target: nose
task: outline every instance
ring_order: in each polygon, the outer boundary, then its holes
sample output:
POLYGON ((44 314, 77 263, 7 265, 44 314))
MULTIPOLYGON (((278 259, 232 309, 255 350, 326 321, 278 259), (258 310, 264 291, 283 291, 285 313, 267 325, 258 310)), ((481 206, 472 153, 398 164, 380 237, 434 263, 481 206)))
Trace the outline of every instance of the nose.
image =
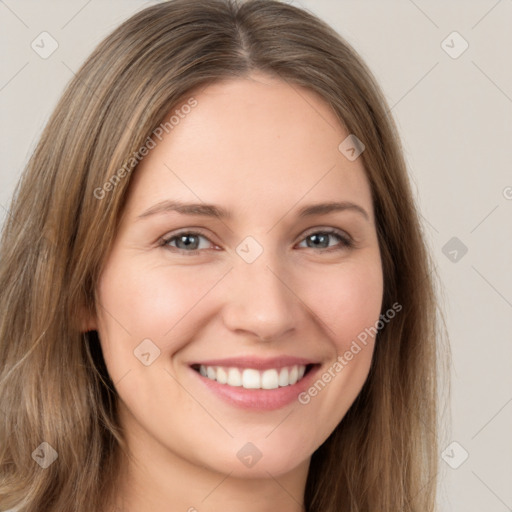
POLYGON ((250 264, 241 261, 230 273, 226 289, 226 298, 223 309, 223 320, 226 327, 233 332, 259 338, 264 341, 276 340, 292 333, 297 327, 302 318, 303 313, 301 301, 293 291, 293 287, 290 282, 289 273, 281 269, 276 263, 260 257, 257 261, 250 264))

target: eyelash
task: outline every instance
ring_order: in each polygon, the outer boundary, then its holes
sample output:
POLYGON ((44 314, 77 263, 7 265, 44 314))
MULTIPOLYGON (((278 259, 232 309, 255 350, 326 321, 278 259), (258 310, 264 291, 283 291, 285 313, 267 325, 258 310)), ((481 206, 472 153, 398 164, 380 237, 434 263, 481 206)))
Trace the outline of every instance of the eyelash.
MULTIPOLYGON (((354 244, 353 240, 342 232, 331 228, 314 231, 306 234, 300 242, 302 242, 312 235, 317 235, 319 234, 335 236, 340 242, 338 245, 331 247, 315 249, 316 248, 308 248, 316 251, 329 252, 353 248, 354 244)), ((184 253, 190 255, 194 255, 208 249, 200 249, 186 250, 167 245, 172 241, 183 235, 190 235, 202 237, 206 239, 211 243, 207 236, 197 231, 191 231, 186 230, 179 232, 161 239, 159 246, 160 246, 173 252, 184 253)))

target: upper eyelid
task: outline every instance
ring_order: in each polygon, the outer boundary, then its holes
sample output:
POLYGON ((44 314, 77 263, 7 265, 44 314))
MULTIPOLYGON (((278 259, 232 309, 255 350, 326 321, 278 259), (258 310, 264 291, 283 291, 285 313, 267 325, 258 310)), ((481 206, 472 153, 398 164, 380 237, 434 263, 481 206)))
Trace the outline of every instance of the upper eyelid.
POLYGON ((208 235, 203 232, 198 228, 189 228, 187 229, 179 230, 176 232, 170 233, 165 235, 160 238, 160 240, 168 241, 173 239, 181 235, 188 234, 198 235, 202 236, 207 239, 213 243, 214 243, 210 238, 208 235))
POLYGON ((308 229, 301 235, 303 238, 312 234, 326 232, 330 234, 337 234, 340 236, 345 235, 352 240, 352 236, 345 230, 339 228, 331 227, 319 227, 321 228, 314 227, 316 228, 312 228, 308 229))

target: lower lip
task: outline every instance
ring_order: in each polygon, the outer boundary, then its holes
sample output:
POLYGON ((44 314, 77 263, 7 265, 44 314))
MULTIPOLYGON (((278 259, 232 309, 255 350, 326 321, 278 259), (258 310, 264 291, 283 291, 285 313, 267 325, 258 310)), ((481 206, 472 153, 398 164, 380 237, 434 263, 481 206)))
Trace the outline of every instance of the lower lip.
POLYGON ((319 364, 313 366, 305 376, 295 384, 268 390, 262 389, 246 389, 242 387, 235 387, 225 384, 221 384, 216 381, 203 376, 198 372, 191 368, 191 370, 209 389, 223 400, 231 405, 239 408, 257 411, 265 411, 276 410, 284 407, 297 400, 299 394, 305 391, 311 384, 320 368, 319 364))

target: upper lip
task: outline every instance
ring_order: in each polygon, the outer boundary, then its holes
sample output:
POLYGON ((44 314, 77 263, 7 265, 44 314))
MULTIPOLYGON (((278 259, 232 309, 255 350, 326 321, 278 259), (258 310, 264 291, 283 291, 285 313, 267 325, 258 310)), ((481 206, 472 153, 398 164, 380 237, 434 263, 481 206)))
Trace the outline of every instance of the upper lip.
POLYGON ((248 356, 240 357, 202 361, 190 363, 190 366, 202 365, 207 366, 235 367, 242 368, 248 368, 260 370, 288 367, 298 365, 302 365, 306 366, 311 364, 315 364, 315 362, 309 359, 290 356, 283 356, 265 359, 248 356))

